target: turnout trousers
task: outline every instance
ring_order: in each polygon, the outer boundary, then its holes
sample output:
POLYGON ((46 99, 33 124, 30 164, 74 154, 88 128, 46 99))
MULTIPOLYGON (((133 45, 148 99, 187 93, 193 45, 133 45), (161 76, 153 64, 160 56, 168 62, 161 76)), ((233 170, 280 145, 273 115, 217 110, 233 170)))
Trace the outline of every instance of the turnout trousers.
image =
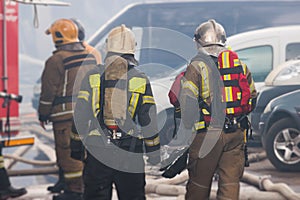
MULTIPOLYGON (((87 157, 85 161, 84 174, 84 186, 85 184, 84 193, 84 200, 110 200, 112 197, 112 185, 114 184, 116 189, 119 200, 145 200, 145 173, 132 173, 120 171, 105 165, 98 160, 88 152, 87 157)), ((143 160, 140 161, 143 162, 143 160)))
POLYGON ((82 161, 74 160, 76 159, 71 158, 70 140, 70 136, 72 125, 72 121, 70 120, 71 121, 58 122, 54 122, 53 125, 54 136, 55 142, 55 146, 57 161, 58 166, 62 169, 66 185, 66 190, 73 192, 80 193, 84 192, 83 191, 83 181, 82 177, 83 165, 82 161))
POLYGON ((187 191, 185 198, 188 200, 208 200, 210 195, 213 177, 216 172, 219 178, 218 182, 217 199, 220 200, 239 200, 239 191, 240 187, 239 183, 244 171, 244 164, 245 160, 244 153, 244 137, 241 129, 237 129, 235 132, 227 133, 222 132, 217 134, 209 132, 196 134, 189 150, 189 160, 188 167, 189 179, 186 187, 187 191), (201 149, 201 146, 205 146, 206 149, 201 149), (207 145, 203 145, 205 140, 207 145), (204 151, 205 153, 200 153, 204 151))

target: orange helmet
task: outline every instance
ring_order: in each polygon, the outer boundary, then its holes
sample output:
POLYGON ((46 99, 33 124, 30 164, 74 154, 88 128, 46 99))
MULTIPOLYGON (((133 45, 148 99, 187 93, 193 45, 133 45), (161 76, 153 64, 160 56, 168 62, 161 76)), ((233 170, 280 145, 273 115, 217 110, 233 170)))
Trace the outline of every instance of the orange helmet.
POLYGON ((75 23, 68 19, 57 19, 51 26, 51 27, 46 30, 46 34, 48 35, 51 34, 52 36, 53 41, 57 47, 61 45, 70 43, 77 42, 79 41, 78 36, 78 29, 75 23))

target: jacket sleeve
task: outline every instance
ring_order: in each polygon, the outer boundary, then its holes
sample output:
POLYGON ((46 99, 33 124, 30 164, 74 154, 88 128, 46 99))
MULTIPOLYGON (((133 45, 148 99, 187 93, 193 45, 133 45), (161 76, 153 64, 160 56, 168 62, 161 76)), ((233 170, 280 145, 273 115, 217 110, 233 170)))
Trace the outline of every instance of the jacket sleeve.
POLYGON ((199 113, 198 98, 201 92, 202 88, 201 83, 202 85, 202 79, 198 61, 195 61, 188 65, 184 78, 184 81, 180 97, 181 115, 184 126, 189 129, 193 127, 194 123, 199 119, 199 113))
POLYGON ((151 86, 149 82, 149 80, 147 80, 146 88, 145 92, 141 97, 139 109, 138 108, 137 113, 138 121, 141 127, 142 133, 144 139, 145 147, 146 152, 152 152, 158 150, 160 147, 160 141, 158 133, 157 118, 157 114, 155 101, 152 92, 151 86))
POLYGON ((252 109, 250 110, 253 110, 254 109, 256 105, 257 91, 255 87, 255 85, 254 81, 252 77, 252 75, 249 69, 245 63, 242 63, 243 69, 248 81, 248 83, 250 87, 251 98, 251 102, 250 102, 252 109))
POLYGON ((51 113, 52 105, 58 89, 61 77, 63 75, 62 68, 63 70, 62 64, 63 66, 62 61, 55 56, 52 56, 46 61, 44 70, 43 71, 41 79, 41 92, 40 96, 38 112, 39 114, 39 120, 41 121, 47 121, 51 113))

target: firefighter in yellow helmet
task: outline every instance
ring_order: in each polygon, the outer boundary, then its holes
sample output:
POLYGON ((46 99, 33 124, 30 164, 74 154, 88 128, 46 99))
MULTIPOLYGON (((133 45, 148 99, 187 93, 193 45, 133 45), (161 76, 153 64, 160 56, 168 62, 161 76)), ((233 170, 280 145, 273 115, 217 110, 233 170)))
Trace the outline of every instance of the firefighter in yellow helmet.
POLYGON ((107 50, 107 54, 105 58, 105 71, 101 72, 100 70, 90 71, 82 82, 74 114, 73 136, 71 142, 72 156, 81 159, 85 159, 84 174, 84 199, 88 200, 105 199, 112 199, 112 185, 114 184, 117 191, 118 198, 124 200, 145 199, 145 178, 143 154, 147 154, 149 163, 155 165, 160 162, 160 145, 157 127, 156 114, 156 107, 152 92, 150 83, 145 74, 136 69, 138 63, 134 56, 136 44, 135 37, 132 31, 124 25, 113 28, 109 33, 106 44, 107 50), (84 146, 87 151, 87 155, 84 155, 84 146))
MULTIPOLYGON (((219 178, 218 183, 217 199, 224 199, 239 200, 239 181, 243 174, 245 157, 244 152, 244 136, 243 131, 246 127, 243 121, 237 121, 244 118, 235 117, 229 118, 222 110, 218 110, 218 108, 225 110, 227 105, 222 104, 222 98, 219 91, 223 83, 220 83, 220 74, 218 68, 218 57, 219 53, 225 50, 226 33, 222 25, 212 19, 199 25, 195 31, 194 40, 197 46, 198 54, 192 60, 188 66, 184 77, 185 79, 182 90, 181 101, 182 121, 186 128, 191 128, 193 131, 193 139, 189 149, 189 160, 188 165, 189 179, 186 187, 187 191, 185 198, 189 200, 209 199, 214 174, 217 173, 219 178), (228 130, 227 121, 227 117, 232 125, 232 129, 228 130)), ((251 98, 256 98, 256 92, 251 74, 245 64, 242 64, 242 71, 246 75, 250 88, 251 98)))
POLYGON ((83 166, 82 162, 71 158, 70 153, 70 137, 73 115, 74 97, 76 97, 82 80, 86 72, 96 67, 96 60, 94 56, 88 52, 78 39, 78 28, 70 19, 58 19, 46 30, 46 34, 51 34, 56 50, 52 53, 54 54, 47 59, 41 78, 41 92, 38 111, 40 124, 44 128, 49 121, 52 122, 55 142, 55 147, 58 167, 62 170, 62 175, 65 181, 65 185, 64 192, 52 198, 55 200, 69 200, 82 199, 83 186, 82 173, 83 166))

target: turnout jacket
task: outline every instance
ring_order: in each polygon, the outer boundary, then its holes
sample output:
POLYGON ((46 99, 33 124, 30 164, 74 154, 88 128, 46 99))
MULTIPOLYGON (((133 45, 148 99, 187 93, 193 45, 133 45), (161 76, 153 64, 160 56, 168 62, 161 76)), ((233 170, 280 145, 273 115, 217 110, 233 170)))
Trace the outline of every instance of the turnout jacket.
POLYGON ((49 120, 55 122, 69 120, 71 120, 73 116, 73 108, 74 104, 73 99, 74 95, 76 97, 82 80, 86 72, 92 69, 96 66, 96 60, 94 56, 88 52, 85 48, 80 42, 79 42, 58 46, 56 50, 50 58, 46 61, 44 70, 43 71, 41 79, 41 91, 38 112, 40 121, 45 121, 49 120))
MULTIPOLYGON (((206 124, 203 120, 195 119, 195 117, 199 115, 200 110, 198 105, 202 103, 198 100, 201 100, 206 105, 210 106, 212 102, 212 97, 214 96, 214 92, 216 93, 215 97, 218 97, 220 92, 219 88, 216 88, 217 82, 219 79, 219 74, 218 77, 212 77, 217 74, 212 71, 217 70, 217 57, 210 55, 206 52, 199 48, 197 55, 193 58, 188 66, 184 76, 184 81, 182 89, 181 97, 181 107, 186 109, 180 110, 185 117, 182 118, 185 126, 190 128, 193 127, 198 133, 207 128, 206 124), (193 109, 190 107, 194 105, 193 109), (212 68, 215 67, 216 69, 212 68)), ((252 110, 255 106, 255 101, 257 94, 252 76, 246 64, 242 62, 243 71, 247 78, 250 89, 252 101, 252 110)), ((200 117, 201 119, 201 112, 200 117)))
MULTIPOLYGON (((148 79, 145 74, 136 69, 133 64, 128 64, 128 71, 127 78, 128 84, 127 113, 132 120, 135 127, 140 126, 140 130, 136 134, 137 128, 135 128, 135 133, 125 133, 127 138, 136 138, 144 144, 146 152, 152 152, 158 150, 160 146, 156 117, 156 107, 152 92, 151 86, 148 79)), ((101 75, 104 68, 98 68, 88 72, 82 82, 77 101, 74 115, 73 134, 71 135, 71 139, 76 141, 85 140, 91 136, 103 136, 103 120, 100 112, 103 111, 100 100, 101 100, 103 93, 103 85, 101 75)))

